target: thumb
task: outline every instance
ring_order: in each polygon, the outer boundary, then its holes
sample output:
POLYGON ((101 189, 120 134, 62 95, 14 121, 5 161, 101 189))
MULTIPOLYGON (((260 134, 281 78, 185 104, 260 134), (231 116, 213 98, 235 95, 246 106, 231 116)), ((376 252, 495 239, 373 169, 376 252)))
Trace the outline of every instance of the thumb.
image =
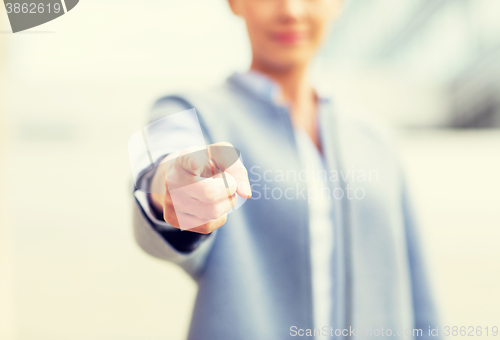
POLYGON ((196 146, 185 149, 180 153, 176 159, 176 161, 180 167, 181 167, 187 172, 192 175, 208 178, 214 176, 214 168, 209 156, 209 153, 206 146, 196 146))
POLYGON ((229 143, 217 143, 209 146, 208 147, 211 159, 217 168, 230 174, 235 180, 237 184, 237 189, 236 191, 239 196, 243 198, 250 198, 252 195, 251 188, 248 177, 248 172, 241 161, 239 151, 229 143))

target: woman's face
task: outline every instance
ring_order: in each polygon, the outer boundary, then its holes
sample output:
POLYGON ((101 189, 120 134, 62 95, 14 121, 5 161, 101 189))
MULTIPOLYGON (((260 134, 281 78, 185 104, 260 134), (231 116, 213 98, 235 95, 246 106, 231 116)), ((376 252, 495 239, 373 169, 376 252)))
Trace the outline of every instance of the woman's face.
POLYGON ((343 0, 229 0, 232 12, 245 20, 253 52, 254 63, 264 67, 279 70, 297 66, 305 65, 311 60, 321 43, 330 22, 338 16, 341 11, 343 0))

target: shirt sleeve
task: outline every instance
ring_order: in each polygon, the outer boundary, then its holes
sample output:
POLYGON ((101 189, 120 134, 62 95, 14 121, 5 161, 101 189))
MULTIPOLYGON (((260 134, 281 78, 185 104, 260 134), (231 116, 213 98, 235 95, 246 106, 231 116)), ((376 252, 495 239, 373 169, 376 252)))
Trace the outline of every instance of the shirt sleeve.
POLYGON ((188 109, 187 104, 174 100, 162 99, 155 104, 151 113, 151 123, 144 127, 129 139, 129 150, 130 162, 134 184, 133 199, 134 211, 134 233, 137 243, 150 255, 177 263, 191 274, 196 275, 200 270, 213 242, 216 232, 207 235, 188 231, 182 231, 173 227, 157 216, 149 202, 150 182, 154 174, 154 169, 166 155, 194 146, 206 146, 204 134, 195 109, 188 109))
POLYGON ((156 214, 148 200, 147 195, 144 191, 136 190, 134 192, 134 196, 137 202, 141 207, 149 221, 159 230, 167 231, 176 229, 165 221, 166 220, 161 220, 156 217, 156 214))

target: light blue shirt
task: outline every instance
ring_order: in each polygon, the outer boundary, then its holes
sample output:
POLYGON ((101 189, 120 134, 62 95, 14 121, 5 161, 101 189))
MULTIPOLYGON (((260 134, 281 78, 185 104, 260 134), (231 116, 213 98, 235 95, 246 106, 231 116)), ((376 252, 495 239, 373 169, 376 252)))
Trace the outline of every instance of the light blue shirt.
POLYGON ((315 329, 319 329, 330 324, 330 311, 333 304, 331 291, 332 287, 332 279, 330 275, 330 270, 332 263, 334 240, 333 216, 332 195, 332 189, 328 182, 327 167, 322 156, 306 132, 302 130, 296 130, 296 137, 299 156, 307 173, 306 180, 307 180, 309 205, 309 221, 311 256, 312 289, 313 293, 313 312, 315 329))
MULTIPOLYGON (((264 76, 253 73, 232 75, 223 86, 204 91, 164 97, 157 102, 152 110, 151 121, 157 124, 164 118, 181 111, 196 108, 199 127, 189 118, 164 125, 158 130, 147 128, 144 134, 152 152, 147 156, 137 148, 131 163, 135 178, 148 182, 148 160, 154 164, 165 155, 191 146, 194 139, 199 140, 200 127, 206 144, 227 140, 239 149, 253 185, 253 197, 228 217, 227 223, 204 239, 191 251, 179 251, 168 242, 176 232, 155 218, 139 191, 135 190, 134 231, 137 242, 150 255, 179 264, 197 281, 199 288, 188 339, 281 339, 303 335, 307 339, 313 338, 314 330, 332 332, 339 338, 353 337, 352 328, 359 332, 357 338, 371 338, 383 329, 393 332, 410 330, 407 338, 414 338, 413 328, 421 329, 420 337, 427 337, 427 330, 437 326, 436 314, 423 263, 416 226, 398 156, 386 131, 375 122, 336 111, 331 99, 319 92, 318 123, 323 149, 323 161, 308 138, 293 128, 287 106, 279 101, 278 86, 264 76), (322 199, 312 204, 310 187, 326 187, 325 183, 290 179, 276 179, 263 183, 267 173, 302 173, 311 162, 328 171, 328 183, 334 195, 327 205, 322 199), (266 198, 262 184, 269 185, 269 192, 293 193, 293 199, 266 198), (374 170, 376 176, 367 180, 360 174, 371 175, 374 170)), ((386 333, 384 337, 393 339, 393 334, 386 333)), ((135 186, 145 188, 139 180, 135 186)))
MULTIPOLYGON (((311 272, 312 276, 314 323, 317 330, 330 324, 330 311, 332 304, 330 271, 333 252, 333 227, 331 197, 327 192, 331 192, 328 182, 321 174, 327 171, 323 157, 304 130, 295 130, 299 156, 307 173, 306 179, 309 193, 309 216, 311 260, 311 272)), ((192 112, 185 112, 181 114, 168 116, 168 122, 165 118, 148 125, 148 139, 158 146, 153 146, 148 142, 150 149, 161 150, 167 150, 163 145, 170 147, 174 146, 175 151, 194 146, 203 145, 204 139, 194 136, 200 136, 198 120, 193 116, 192 112), (183 134, 187 134, 191 137, 179 139, 175 134, 164 134, 165 129, 171 130, 173 124, 182 126, 183 134)), ((271 81, 257 72, 249 72, 238 77, 256 92, 279 105, 280 89, 271 81)), ((135 190, 134 195, 149 219, 158 229, 168 230, 174 228, 163 220, 159 220, 156 216, 146 197, 146 192, 142 190, 135 190)))

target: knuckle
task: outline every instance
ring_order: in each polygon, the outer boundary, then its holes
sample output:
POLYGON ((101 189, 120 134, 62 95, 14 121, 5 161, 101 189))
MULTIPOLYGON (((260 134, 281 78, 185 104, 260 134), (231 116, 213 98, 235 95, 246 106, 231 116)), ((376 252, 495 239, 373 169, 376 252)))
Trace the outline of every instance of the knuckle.
POLYGON ((209 222, 211 223, 207 223, 207 227, 206 227, 208 232, 207 233, 207 234, 212 232, 218 228, 219 226, 214 222, 209 222))
POLYGON ((197 229, 197 233, 198 232, 202 234, 208 234, 212 232, 212 228, 211 230, 208 222, 207 224, 201 226, 197 229))
POLYGON ((227 215, 225 215, 221 217, 220 218, 209 223, 208 222, 209 227, 212 231, 222 226, 227 220, 227 215))
POLYGON ((214 220, 219 218, 221 215, 221 209, 218 205, 214 204, 210 206, 209 207, 207 210, 207 217, 214 220))
POLYGON ((222 226, 227 220, 227 214, 213 221, 207 223, 197 228, 197 232, 204 234, 208 234, 212 232, 222 226))
POLYGON ((207 202, 215 202, 216 200, 217 195, 216 191, 212 188, 208 186, 205 186, 203 190, 203 192, 204 200, 207 202))

